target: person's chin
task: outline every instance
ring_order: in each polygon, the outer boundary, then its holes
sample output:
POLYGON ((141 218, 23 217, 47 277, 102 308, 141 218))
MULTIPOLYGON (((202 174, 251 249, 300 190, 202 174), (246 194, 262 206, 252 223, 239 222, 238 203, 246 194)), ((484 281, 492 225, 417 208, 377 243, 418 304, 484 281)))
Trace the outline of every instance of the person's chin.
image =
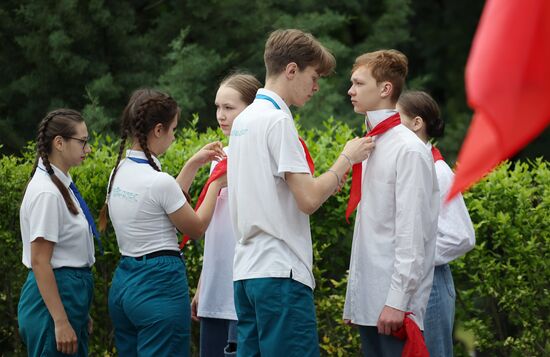
POLYGON ((363 108, 355 104, 353 106, 354 112, 358 114, 363 114, 363 116, 366 112, 367 111, 363 108))

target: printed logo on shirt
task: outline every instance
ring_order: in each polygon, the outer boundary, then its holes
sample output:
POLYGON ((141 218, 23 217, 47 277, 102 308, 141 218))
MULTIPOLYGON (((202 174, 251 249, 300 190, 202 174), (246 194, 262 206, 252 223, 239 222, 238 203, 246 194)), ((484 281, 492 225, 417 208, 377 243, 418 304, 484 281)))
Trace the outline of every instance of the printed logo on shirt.
POLYGON ((120 187, 116 186, 118 187, 114 187, 111 193, 111 197, 115 197, 120 198, 126 201, 134 202, 138 202, 137 198, 139 194, 123 190, 120 187))
POLYGON ((248 129, 244 128, 246 129, 239 129, 241 130, 235 129, 233 129, 230 134, 230 136, 234 136, 236 137, 245 135, 248 131, 248 129))

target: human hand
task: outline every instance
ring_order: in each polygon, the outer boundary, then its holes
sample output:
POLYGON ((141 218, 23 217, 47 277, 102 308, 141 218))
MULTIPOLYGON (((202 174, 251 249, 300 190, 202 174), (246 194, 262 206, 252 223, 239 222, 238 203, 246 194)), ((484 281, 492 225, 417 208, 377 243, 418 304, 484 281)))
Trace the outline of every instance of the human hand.
POLYGON ((75 354, 78 349, 78 341, 74 330, 67 319, 65 319, 55 323, 55 332, 56 346, 58 351, 67 354, 75 354))
POLYGON ((194 154, 190 160, 191 160, 202 166, 214 160, 219 161, 225 158, 227 156, 223 150, 223 144, 218 141, 207 144, 194 154))
POLYGON ((198 322, 200 321, 200 317, 198 315, 198 298, 199 296, 198 291, 193 298, 191 302, 191 316, 192 320, 198 322))
POLYGON ((373 139, 370 137, 365 137, 357 138, 357 137, 347 142, 342 153, 344 156, 350 160, 352 165, 359 163, 367 159, 371 152, 375 146, 373 139))
POLYGON ((356 325, 352 323, 353 322, 349 319, 344 319, 343 322, 346 325, 353 327, 357 326, 356 325))
POLYGON ((405 316, 405 312, 391 307, 386 305, 383 309, 380 315, 377 323, 378 333, 380 334, 389 335, 393 332, 399 329, 403 325, 403 321, 405 316))

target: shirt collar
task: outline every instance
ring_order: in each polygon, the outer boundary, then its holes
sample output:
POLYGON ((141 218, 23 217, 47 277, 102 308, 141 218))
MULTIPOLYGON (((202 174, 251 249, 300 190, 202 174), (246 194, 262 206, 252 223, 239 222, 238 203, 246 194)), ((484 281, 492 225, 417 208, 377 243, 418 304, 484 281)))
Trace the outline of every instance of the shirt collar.
MULTIPOLYGON (((278 94, 270 90, 268 90, 264 88, 260 88, 257 93, 258 94, 262 94, 271 97, 280 107, 280 108, 292 118, 292 114, 288 106, 287 105, 278 94)), ((258 100, 262 99, 257 99, 254 101, 258 100)), ((271 102, 270 105, 272 105, 271 102)))
POLYGON ((429 151, 431 151, 432 147, 432 145, 430 141, 429 141, 425 144, 429 151))
MULTIPOLYGON (((50 165, 54 171, 55 175, 60 179, 64 186, 68 188, 72 182, 72 179, 69 173, 67 176, 66 174, 54 165, 50 163, 50 165)), ((39 158, 38 165, 37 165, 40 170, 45 174, 48 175, 48 174, 44 165, 43 162, 42 158, 39 158)))
POLYGON ((367 128, 370 132, 376 125, 398 112, 394 109, 380 109, 382 110, 368 111, 367 111, 365 120, 365 124, 367 128))
MULTIPOLYGON (((129 157, 144 159, 147 160, 147 158, 144 152, 143 151, 133 150, 130 149, 126 151, 126 155, 127 159, 129 157)), ((157 159, 155 155, 151 154, 151 156, 153 160, 156 164, 160 170, 162 170, 160 161, 157 159)))

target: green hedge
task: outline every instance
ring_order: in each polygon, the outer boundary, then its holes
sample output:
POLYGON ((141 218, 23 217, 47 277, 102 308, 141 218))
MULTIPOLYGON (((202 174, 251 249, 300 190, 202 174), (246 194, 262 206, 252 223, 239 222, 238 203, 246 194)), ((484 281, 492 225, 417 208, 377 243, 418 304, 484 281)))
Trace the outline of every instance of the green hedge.
MULTIPOLYGON (((548 255, 550 243, 548 219, 550 172, 546 161, 539 160, 530 163, 504 164, 465 195, 477 233, 477 247, 470 253, 452 264, 458 293, 457 322, 462 336, 475 336, 475 347, 481 354, 502 356, 513 355, 538 356, 550 353, 549 292, 550 271, 548 255)), ((315 259, 314 271, 318 285, 315 294, 321 348, 324 355, 337 356, 358 355, 359 341, 356 330, 342 324, 342 314, 353 227, 345 223, 344 214, 349 186, 342 193, 332 197, 311 219, 315 259)), ((4 355, 22 355, 24 351, 17 330, 17 305, 20 290, 27 272, 21 262, 21 248, 18 213, 24 187, 31 168, 34 156, 30 145, 22 157, 4 156, 0 158, 0 272, 0 353, 4 355)), ((105 356, 114 355, 113 334, 107 310, 108 287, 119 256, 115 237, 112 228, 102 237, 106 255, 98 257, 94 268, 95 288, 92 315, 95 321, 95 331, 91 338, 91 354, 105 356)), ((104 200, 108 175, 115 161, 117 142, 108 137, 97 136, 90 156, 81 167, 73 169, 72 175, 93 212, 98 212, 104 200)), ((352 130, 344 124, 330 119, 323 128, 302 132, 319 172, 324 172, 336 158, 343 145, 352 135, 352 130)), ((175 175, 188 157, 206 143, 221 138, 220 133, 212 130, 198 134, 192 126, 178 131, 178 139, 161 159, 165 171, 175 175)), ((188 245, 185 250, 191 293, 195 289, 201 266, 202 243, 188 245)), ((196 197, 209 172, 205 168, 199 172, 191 193, 196 197)), ((193 323, 193 352, 197 353, 198 325, 193 323)), ((456 347, 456 355, 466 355, 468 347, 459 343, 456 347)))

